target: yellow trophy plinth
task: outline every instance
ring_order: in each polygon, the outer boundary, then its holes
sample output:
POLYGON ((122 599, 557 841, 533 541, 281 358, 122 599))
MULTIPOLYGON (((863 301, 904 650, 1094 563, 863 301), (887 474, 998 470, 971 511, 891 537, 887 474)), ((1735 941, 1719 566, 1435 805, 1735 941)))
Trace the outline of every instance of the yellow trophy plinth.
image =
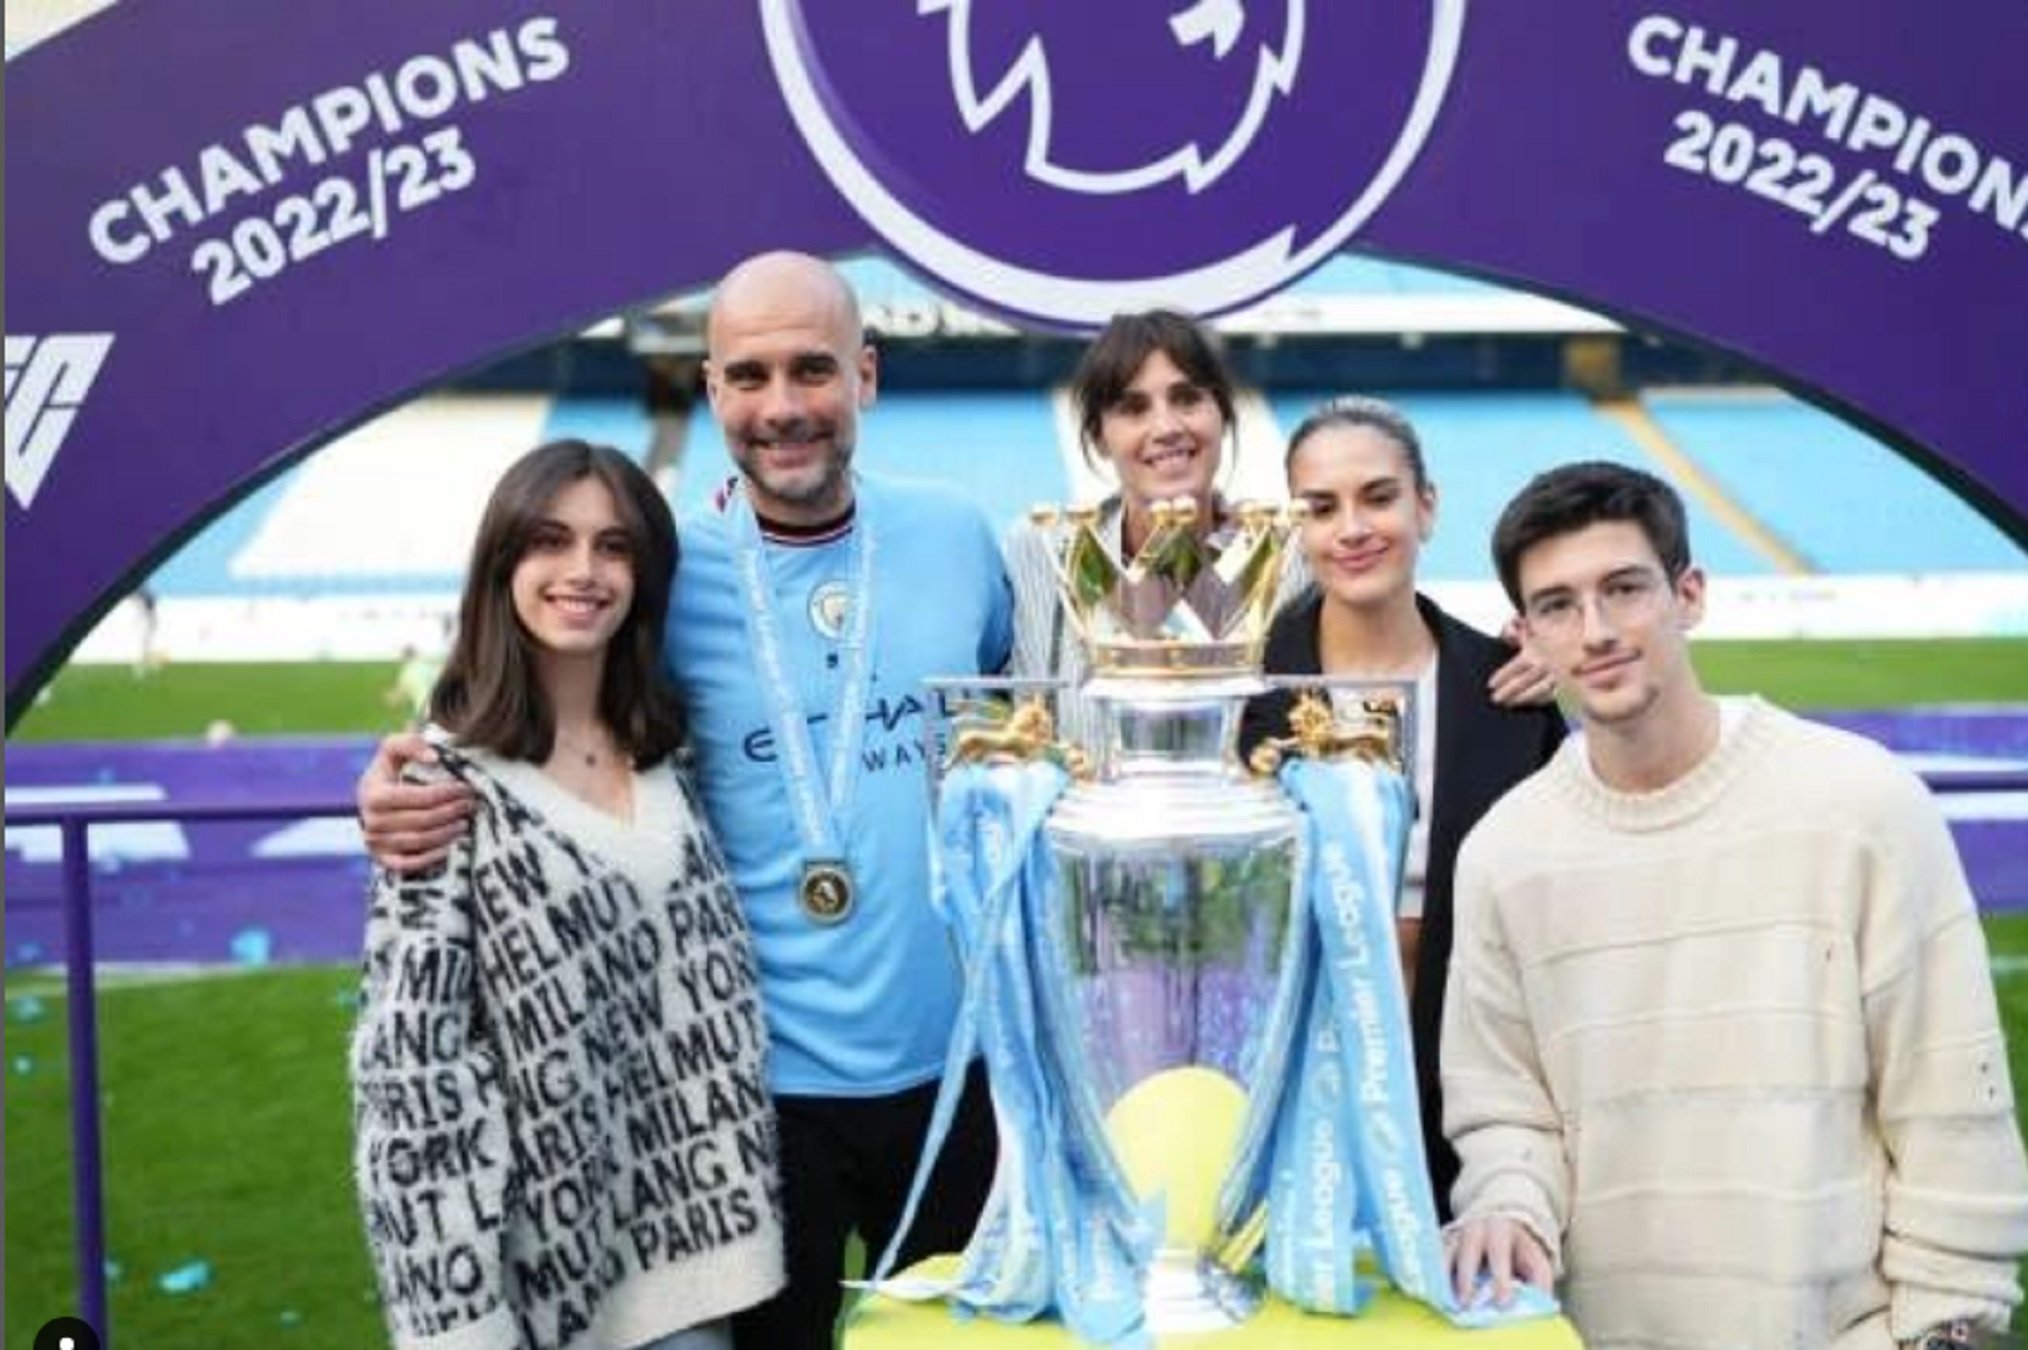
MULTIPOLYGON (((1237 1084, 1209 1070, 1193 1067, 1160 1074, 1117 1103, 1107 1119, 1107 1133, 1138 1192, 1164 1195, 1170 1243, 1202 1242, 1210 1236, 1218 1180, 1236 1137, 1244 1104, 1237 1084)), ((1154 1347, 1200 1350, 1361 1350, 1583 1350, 1575 1330, 1562 1318, 1536 1320, 1496 1329, 1460 1330, 1423 1305, 1382 1286, 1367 1309, 1355 1318, 1310 1314, 1266 1292, 1256 1313, 1238 1326, 1216 1332, 1192 1331, 1153 1336, 1154 1347)), ((841 1350, 938 1350, 959 1345, 969 1350, 1086 1350, 1087 1344, 1054 1319, 1018 1325, 980 1316, 962 1322, 940 1300, 919 1304, 869 1293, 856 1304, 841 1338, 841 1350)), ((942 1282, 955 1275, 960 1258, 952 1254, 926 1260, 901 1276, 942 1282)))
MULTIPOLYGON (((1309 1314, 1268 1293, 1254 1316, 1237 1327, 1215 1333, 1191 1332, 1153 1338, 1159 1350, 1361 1350, 1582 1350, 1582 1342, 1568 1322, 1557 1317, 1486 1330, 1462 1330, 1449 1326, 1437 1313, 1388 1289, 1382 1289, 1361 1316, 1340 1317, 1309 1314)), ((1080 1350, 1089 1347, 1055 1320, 1015 1325, 979 1318, 961 1322, 942 1302, 914 1304, 870 1293, 856 1304, 840 1340, 841 1350, 1080 1350)), ((956 1273, 957 1256, 926 1260, 906 1275, 942 1280, 956 1273)))

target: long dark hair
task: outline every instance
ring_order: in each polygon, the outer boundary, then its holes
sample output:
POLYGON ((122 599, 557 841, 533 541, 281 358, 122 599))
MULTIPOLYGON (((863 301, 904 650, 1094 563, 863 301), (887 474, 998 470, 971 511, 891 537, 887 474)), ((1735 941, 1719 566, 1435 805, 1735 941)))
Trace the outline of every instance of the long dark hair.
POLYGON ((482 517, 468 567, 456 639, 430 700, 430 717, 462 740, 509 758, 542 763, 554 749, 554 712, 537 673, 534 644, 514 612, 512 576, 558 494, 578 480, 595 479, 607 487, 629 542, 634 586, 632 602, 608 648, 598 700, 598 713, 620 748, 641 769, 665 759, 684 739, 681 706, 662 660, 666 613, 680 551, 673 517, 660 491, 640 466, 610 447, 564 439, 541 446, 511 465, 494 488, 482 517))
POLYGON ((1103 417, 1122 398, 1148 358, 1158 352, 1165 354, 1187 380, 1208 392, 1223 416, 1227 438, 1237 445, 1237 419, 1233 381, 1215 337, 1195 320, 1174 310, 1154 309, 1116 314, 1085 351, 1073 375, 1069 388, 1079 416, 1081 448, 1087 463, 1097 464, 1093 454, 1100 449, 1103 417))

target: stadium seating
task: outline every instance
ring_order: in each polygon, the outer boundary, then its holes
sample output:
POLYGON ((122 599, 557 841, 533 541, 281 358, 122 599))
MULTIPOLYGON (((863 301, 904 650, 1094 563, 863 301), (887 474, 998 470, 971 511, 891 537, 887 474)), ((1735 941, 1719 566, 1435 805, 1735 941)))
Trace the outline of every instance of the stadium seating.
MULTIPOLYGON (((455 588, 480 505, 501 468, 521 450, 556 436, 580 436, 644 455, 652 429, 636 399, 493 396, 426 399, 364 426, 248 496, 159 568, 150 585, 163 598, 317 595, 332 591, 447 590, 455 588)), ((1753 391, 1650 394, 1645 401, 1657 424, 1727 497, 1818 570, 1831 573, 2018 571, 2022 554, 1999 531, 1906 460, 1863 434, 1785 395, 1753 391)), ((1595 456, 1664 469, 1581 396, 1567 392, 1400 393, 1394 400, 1419 427, 1442 498, 1442 524, 1425 557, 1426 575, 1443 581, 1485 577, 1485 541, 1500 507, 1531 474, 1576 456, 1595 456)), ((861 463, 884 473, 949 481, 970 492, 1001 530, 1035 503, 1089 495, 1093 481, 1079 465, 1074 429, 1053 395, 1024 390, 886 391, 866 427, 861 463)), ((1242 464, 1250 493, 1274 489, 1282 438, 1333 390, 1243 391, 1243 402, 1257 411, 1242 464)), ((1774 562, 1691 497, 1696 552, 1715 575, 1750 576, 1774 572, 1774 562)), ((733 470, 714 428, 702 415, 689 438, 675 496, 679 512, 701 506, 733 470)))
MULTIPOLYGON (((862 428, 857 462, 862 468, 890 476, 942 481, 962 488, 979 503, 1000 532, 1037 502, 1063 500, 1070 478, 1059 445, 1049 397, 1040 391, 884 392, 862 428)), ((679 515, 702 507, 733 472, 732 462, 702 408, 687 441, 676 497, 679 515)))
MULTIPOLYGON (((1599 458, 1657 468, 1619 427, 1599 416, 1582 396, 1564 392, 1404 394, 1391 399, 1416 425, 1424 447, 1428 470, 1440 491, 1439 526, 1423 556, 1422 574, 1435 582, 1490 578, 1488 543, 1493 525, 1506 502, 1533 474, 1575 458, 1599 458)), ((1709 570, 1730 575, 1766 573, 1772 566, 1721 525, 1695 499, 1688 502, 1696 551, 1709 570)), ((1294 429, 1303 416, 1338 390, 1274 393, 1270 402, 1285 433, 1294 429)))
POLYGON ((647 408, 640 399, 620 396, 580 396, 557 399, 551 404, 539 438, 540 442, 572 438, 613 447, 644 463, 652 441, 653 429, 647 408))
POLYGON ((403 406, 348 433, 235 506, 155 573, 150 583, 159 598, 306 597, 338 591, 367 592, 456 588, 487 492, 509 461, 538 442, 551 406, 548 398, 517 396, 428 398, 403 406))
POLYGON ((1038 390, 994 391, 884 394, 861 437, 864 467, 896 476, 943 480, 963 487, 985 510, 1000 532, 1039 501, 1062 501, 1071 483, 1048 398, 1038 390))
POLYGON ((2024 562, 2021 550, 1976 512, 1901 455, 1855 429, 1777 390, 1727 390, 1649 394, 1645 403, 1667 434, 1737 501, 1805 556, 1817 571, 1829 573, 1939 573, 2019 570, 2024 562))
MULTIPOLYGON (((1388 391, 1420 429, 1441 498, 1440 526, 1423 559, 1423 577, 1465 613, 1502 610, 1486 546, 1502 506, 1532 474, 1575 457, 1603 457, 1657 470, 1684 489, 1696 555, 1714 576, 1740 590, 1730 609, 1742 635, 2018 631, 2025 559, 2016 545, 1906 458, 1807 404, 1772 390, 1738 386, 1655 392, 1607 405, 1568 390, 1513 385, 1556 378, 1525 364, 1501 368, 1491 387, 1388 391)), ((703 404, 668 457, 621 349, 599 350, 622 376, 592 380, 583 361, 509 363, 471 386, 426 397, 364 425, 248 496, 165 561, 148 583, 160 604, 160 639, 174 655, 280 659, 396 651, 438 641, 485 495, 508 460, 541 441, 569 435, 614 445, 653 464, 680 515, 705 507, 734 469, 703 404), (544 381, 575 379, 562 394, 544 381)), ((1111 485, 1082 462, 1066 390, 1037 382, 1034 346, 966 345, 964 365, 913 366, 896 355, 956 349, 1001 326, 958 315, 958 306, 885 256, 844 259, 840 267, 885 335, 886 379, 861 437, 860 465, 884 474, 949 481, 975 497, 1000 532, 1039 502, 1091 501, 1111 485), (895 373, 933 370, 913 383, 895 373)), ((1346 333, 1479 333, 1532 353, 1561 334, 1602 331, 1592 316, 1502 310, 1503 302, 1545 303, 1487 282, 1350 252, 1331 259, 1273 301, 1227 320, 1228 333, 1255 358, 1340 329, 1306 327, 1326 315, 1346 333)), ((1343 388, 1319 388, 1338 366, 1331 360, 1239 363, 1275 387, 1238 390, 1238 452, 1221 486, 1235 497, 1280 497, 1285 437, 1308 411, 1343 388)), ((78 654, 86 660, 129 660, 140 620, 121 605, 78 654)), ((708 291, 657 308, 685 313, 693 338, 708 291)), ((1061 375, 1072 349, 1063 343, 1043 364, 1061 375)))

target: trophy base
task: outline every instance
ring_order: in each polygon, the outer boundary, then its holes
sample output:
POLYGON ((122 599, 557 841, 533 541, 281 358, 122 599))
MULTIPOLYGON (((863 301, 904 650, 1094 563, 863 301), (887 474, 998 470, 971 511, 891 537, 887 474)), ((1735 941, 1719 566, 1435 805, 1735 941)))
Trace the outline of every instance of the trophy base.
POLYGON ((1192 1249, 1166 1248, 1157 1252, 1144 1284, 1144 1312, 1148 1331, 1158 1338, 1165 1335, 1217 1332, 1235 1328, 1254 1316, 1262 1304, 1262 1291, 1251 1281, 1234 1274, 1192 1249))

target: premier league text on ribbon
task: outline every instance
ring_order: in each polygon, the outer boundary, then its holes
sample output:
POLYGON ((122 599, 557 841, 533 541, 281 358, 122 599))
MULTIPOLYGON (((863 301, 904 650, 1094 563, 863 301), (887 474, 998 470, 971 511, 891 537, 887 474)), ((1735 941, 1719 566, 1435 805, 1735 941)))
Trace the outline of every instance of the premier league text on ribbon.
POLYGON ((254 202, 307 169, 325 169, 323 175, 193 244, 189 269, 205 279, 211 305, 224 305, 286 269, 347 240, 385 238, 394 220, 471 186, 479 170, 459 125, 437 125, 458 110, 558 79, 570 70, 571 55, 554 17, 540 16, 452 44, 448 52, 418 53, 389 71, 372 70, 355 82, 317 92, 266 121, 254 122, 195 151, 190 167, 172 165, 97 205, 85 224, 92 249, 109 264, 130 265, 254 202))
POLYGON ((1677 133, 1662 158, 1675 167, 1790 208, 1806 219, 1811 233, 1824 236, 1835 228, 1910 263, 1924 256, 1944 215, 1937 201, 1959 199, 1965 210, 2028 242, 2028 172, 1918 111, 1804 61, 1659 13, 1640 18, 1628 32, 1627 59, 1640 74, 1701 90, 1713 99, 1759 113, 1808 134, 1794 139, 1700 107, 1685 107, 1672 120, 1677 133))

